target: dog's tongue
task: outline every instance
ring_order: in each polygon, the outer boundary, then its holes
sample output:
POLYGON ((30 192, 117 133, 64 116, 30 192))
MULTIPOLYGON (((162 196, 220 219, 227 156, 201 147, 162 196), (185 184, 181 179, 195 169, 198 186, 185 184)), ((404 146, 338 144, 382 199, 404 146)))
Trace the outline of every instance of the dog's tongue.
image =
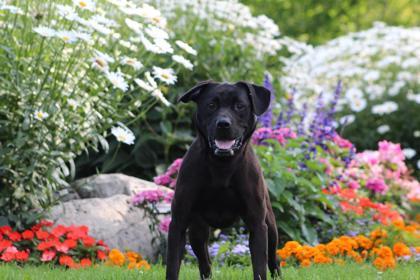
POLYGON ((235 142, 235 140, 215 140, 215 142, 216 146, 220 149, 231 149, 235 142))

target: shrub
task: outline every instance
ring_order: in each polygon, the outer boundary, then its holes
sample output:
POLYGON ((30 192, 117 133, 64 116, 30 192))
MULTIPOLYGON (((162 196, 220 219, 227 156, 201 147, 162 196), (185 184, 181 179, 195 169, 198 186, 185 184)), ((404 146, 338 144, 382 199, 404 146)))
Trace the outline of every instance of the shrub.
POLYGON ((360 149, 374 149, 376 144, 379 140, 386 139, 402 145, 407 158, 411 160, 412 167, 419 169, 417 162, 420 158, 415 152, 420 150, 419 142, 420 132, 416 124, 420 122, 417 112, 420 105, 419 84, 418 73, 420 69, 420 61, 418 56, 420 29, 416 27, 408 28, 387 26, 382 23, 376 23, 371 29, 346 35, 330 41, 302 55, 297 55, 285 60, 284 74, 281 78, 282 85, 287 89, 294 87, 297 91, 298 106, 302 108, 304 103, 311 105, 321 91, 325 103, 333 98, 333 89, 338 80, 342 80, 344 92, 338 103, 337 110, 342 118, 340 122, 343 136, 348 138, 360 149))
MULTIPOLYGON (((198 81, 211 79, 219 81, 228 81, 247 80, 259 82, 267 68, 278 71, 280 64, 276 56, 283 53, 281 48, 289 47, 296 52, 301 52, 301 45, 290 39, 280 37, 280 32, 275 24, 268 18, 262 15, 253 17, 248 7, 236 1, 178 1, 162 0, 160 1, 149 1, 162 9, 162 13, 168 18, 168 24, 171 28, 176 38, 188 38, 187 42, 197 50, 198 54, 193 72, 184 72, 178 76, 178 82, 176 88, 172 89, 168 98, 172 103, 176 103, 176 98, 191 87, 198 81)), ((155 106, 141 122, 133 122, 130 127, 137 137, 136 144, 132 147, 125 147, 114 156, 116 143, 110 142, 110 153, 106 155, 102 154, 88 158, 80 158, 77 164, 81 177, 99 172, 120 172, 149 179, 161 172, 173 160, 182 156, 191 142, 194 134, 191 122, 193 105, 180 105, 175 107, 155 106)))
POLYGON ((190 68, 190 62, 180 55, 189 55, 185 50, 191 51, 190 47, 181 41, 174 45, 166 27, 166 20, 159 11, 148 5, 136 6, 122 1, 72 1, 73 5, 64 5, 51 1, 19 1, 17 7, 0 3, 0 78, 1 82, 0 95, 0 224, 11 223, 23 228, 24 224, 33 222, 33 209, 47 208, 54 202, 54 192, 74 177, 76 168, 73 159, 84 151, 102 149, 106 152, 109 148, 107 141, 112 133, 118 139, 113 145, 120 147, 119 143, 134 144, 134 135, 120 122, 129 119, 133 122, 141 117, 158 102, 170 106, 163 93, 176 81, 176 72, 182 68, 190 68))

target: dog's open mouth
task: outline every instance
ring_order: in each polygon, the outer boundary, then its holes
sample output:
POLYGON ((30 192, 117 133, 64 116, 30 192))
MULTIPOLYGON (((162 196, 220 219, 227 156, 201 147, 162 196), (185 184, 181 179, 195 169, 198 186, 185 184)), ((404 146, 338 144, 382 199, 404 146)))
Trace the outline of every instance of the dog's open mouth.
POLYGON ((216 156, 233 156, 236 150, 237 151, 241 147, 242 143, 242 137, 241 137, 231 140, 225 140, 209 139, 209 143, 212 150, 216 156))

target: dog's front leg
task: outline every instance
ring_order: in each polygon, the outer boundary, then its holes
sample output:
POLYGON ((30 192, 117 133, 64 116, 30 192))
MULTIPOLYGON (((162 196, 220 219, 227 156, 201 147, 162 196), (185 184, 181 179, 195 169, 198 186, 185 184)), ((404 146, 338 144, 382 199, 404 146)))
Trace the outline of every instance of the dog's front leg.
POLYGON ((250 232, 249 243, 251 255, 252 264, 253 268, 254 280, 266 280, 267 268, 267 225, 263 222, 258 222, 260 223, 250 224, 248 228, 250 232))
POLYGON ((186 242, 186 223, 181 218, 181 222, 176 218, 171 221, 168 234, 167 262, 166 279, 169 280, 177 280, 183 255, 186 242))

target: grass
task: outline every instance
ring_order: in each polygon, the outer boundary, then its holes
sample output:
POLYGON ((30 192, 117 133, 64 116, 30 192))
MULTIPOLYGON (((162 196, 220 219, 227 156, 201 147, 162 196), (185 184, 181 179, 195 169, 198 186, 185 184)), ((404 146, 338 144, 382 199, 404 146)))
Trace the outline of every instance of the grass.
MULTIPOLYGON (((0 265, 0 279, 9 280, 36 280, 40 279, 45 280, 54 280, 58 279, 63 280, 87 279, 91 280, 100 279, 152 279, 154 280, 165 279, 165 267, 160 265, 153 266, 151 270, 145 272, 130 270, 114 267, 101 266, 94 268, 75 270, 67 270, 59 268, 52 268, 48 266, 25 266, 24 268, 13 265, 0 265)), ((399 264, 396 269, 383 272, 378 272, 375 268, 370 265, 361 265, 351 263, 344 265, 320 265, 307 268, 297 268, 291 267, 283 269, 284 279, 289 280, 289 279, 334 280, 348 279, 354 280, 373 279, 377 280, 394 279, 415 280, 420 279, 420 267, 416 263, 399 264)), ((219 280, 252 279, 252 271, 250 267, 242 269, 227 267, 213 268, 213 280, 219 280)), ((198 280, 198 268, 192 265, 183 265, 181 269, 180 280, 198 280)))

